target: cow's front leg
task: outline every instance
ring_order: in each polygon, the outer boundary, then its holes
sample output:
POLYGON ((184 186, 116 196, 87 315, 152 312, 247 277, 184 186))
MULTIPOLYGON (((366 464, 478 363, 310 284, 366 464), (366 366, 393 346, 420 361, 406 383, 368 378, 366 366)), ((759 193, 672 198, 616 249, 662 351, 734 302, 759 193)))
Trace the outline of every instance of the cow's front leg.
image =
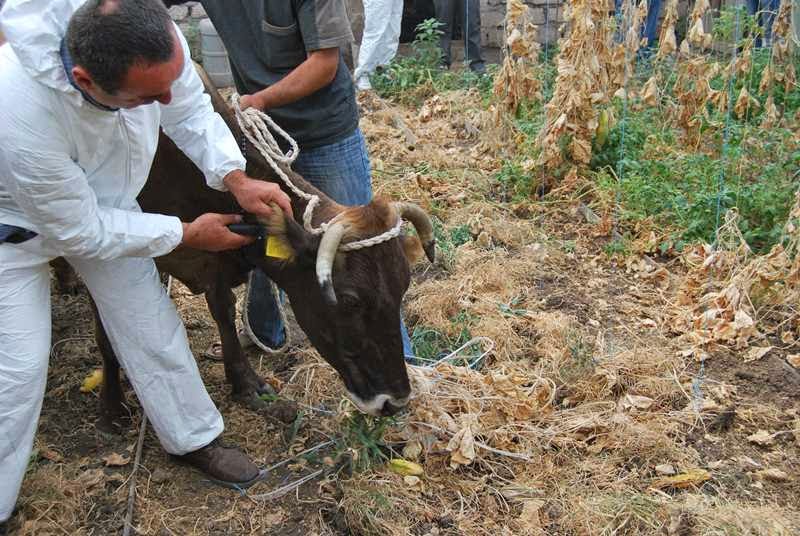
POLYGON ((209 309, 218 327, 220 335, 226 378, 231 385, 234 398, 239 402, 244 404, 253 409, 263 409, 267 404, 259 396, 263 394, 274 394, 274 390, 258 376, 245 355, 236 333, 235 320, 235 298, 230 286, 220 278, 213 287, 205 295, 209 309))
POLYGON ((91 301, 95 322, 95 337, 96 343, 103 359, 103 380, 99 405, 99 416, 95 426, 102 435, 119 434, 130 425, 131 419, 130 412, 125 402, 124 394, 122 390, 120 376, 120 366, 101 321, 94 300, 91 301))

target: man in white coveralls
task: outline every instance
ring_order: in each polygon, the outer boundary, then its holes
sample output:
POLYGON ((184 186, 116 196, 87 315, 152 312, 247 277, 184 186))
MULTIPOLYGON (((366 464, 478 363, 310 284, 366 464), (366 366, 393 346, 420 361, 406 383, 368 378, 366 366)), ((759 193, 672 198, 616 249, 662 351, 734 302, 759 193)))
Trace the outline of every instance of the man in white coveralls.
POLYGON ((250 239, 231 233, 225 226, 239 220, 235 215, 206 214, 189 223, 173 217, 142 213, 135 199, 148 177, 161 127, 204 173, 209 187, 230 191, 245 211, 267 217, 271 201, 290 214, 289 198, 275 184, 254 180, 244 175, 245 161, 225 123, 213 110, 191 62, 187 44, 159 0, 7 0, 0 13, 0 29, 9 43, 0 46, 0 528, 11 517, 32 448, 44 393, 51 338, 48 260, 63 255, 81 276, 94 299, 111 342, 165 450, 206 473, 207 477, 222 485, 246 487, 264 477, 262 472, 242 451, 222 445, 223 419, 206 391, 175 308, 161 284, 152 257, 164 255, 179 245, 212 251, 243 247, 250 239))

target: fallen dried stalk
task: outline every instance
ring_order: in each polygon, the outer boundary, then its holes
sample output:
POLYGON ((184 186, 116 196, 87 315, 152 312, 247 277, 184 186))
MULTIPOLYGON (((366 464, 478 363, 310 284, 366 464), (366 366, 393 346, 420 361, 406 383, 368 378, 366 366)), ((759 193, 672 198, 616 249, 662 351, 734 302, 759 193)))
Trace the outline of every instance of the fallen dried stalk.
POLYGON ((324 473, 325 469, 320 469, 314 472, 291 483, 266 493, 255 495, 248 495, 249 498, 255 501, 266 501, 279 498, 299 487, 303 484, 318 477, 324 473))
POLYGON ((135 491, 136 475, 140 463, 143 447, 144 438, 147 425, 147 416, 143 414, 139 432, 135 457, 134 464, 130 478, 129 491, 126 515, 124 525, 123 536, 128 536, 132 528, 132 522, 136 490, 135 491))
MULTIPOLYGON (((534 459, 528 455, 516 453, 494 448, 479 441, 474 441, 474 445, 492 453, 524 461, 531 461, 534 459)), ((432 430, 453 437, 454 433, 448 431, 433 425, 419 421, 415 421, 408 424, 419 425, 428 428, 432 430)))

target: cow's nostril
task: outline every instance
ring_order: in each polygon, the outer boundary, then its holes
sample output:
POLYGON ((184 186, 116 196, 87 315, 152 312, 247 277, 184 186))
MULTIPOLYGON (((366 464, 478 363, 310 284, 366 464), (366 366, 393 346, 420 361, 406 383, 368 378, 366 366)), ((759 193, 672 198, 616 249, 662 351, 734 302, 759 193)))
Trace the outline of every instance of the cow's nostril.
POLYGON ((399 409, 392 404, 389 400, 386 400, 381 411, 381 416, 391 416, 395 414, 399 409))
POLYGON ((381 411, 382 416, 392 416, 396 414, 405 408, 405 404, 400 405, 396 405, 387 399, 385 402, 381 411))

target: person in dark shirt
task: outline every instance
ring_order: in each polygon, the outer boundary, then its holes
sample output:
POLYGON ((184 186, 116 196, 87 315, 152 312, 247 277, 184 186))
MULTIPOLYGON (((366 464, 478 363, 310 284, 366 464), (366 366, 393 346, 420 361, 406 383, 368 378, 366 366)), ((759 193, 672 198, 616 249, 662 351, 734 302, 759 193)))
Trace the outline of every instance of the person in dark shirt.
MULTIPOLYGON (((357 205, 369 203, 372 197, 370 166, 366 144, 360 128, 353 80, 344 62, 341 48, 350 46, 353 38, 344 0, 202 0, 201 3, 226 47, 236 88, 242 97, 240 102, 243 108, 252 106, 269 114, 275 122, 298 142, 300 153, 291 168, 340 204, 357 205)), ((285 330, 277 303, 270 290, 270 281, 262 271, 256 269, 251 277, 246 316, 251 330, 262 345, 272 349, 280 349, 286 342, 285 330)), ((411 355, 410 341, 404 325, 402 329, 405 354, 411 355)), ((168 6, 185 2, 165 0, 168 6)), ((239 337, 243 344, 251 342, 245 337, 239 337)), ((211 352, 219 352, 218 344, 211 352)))

